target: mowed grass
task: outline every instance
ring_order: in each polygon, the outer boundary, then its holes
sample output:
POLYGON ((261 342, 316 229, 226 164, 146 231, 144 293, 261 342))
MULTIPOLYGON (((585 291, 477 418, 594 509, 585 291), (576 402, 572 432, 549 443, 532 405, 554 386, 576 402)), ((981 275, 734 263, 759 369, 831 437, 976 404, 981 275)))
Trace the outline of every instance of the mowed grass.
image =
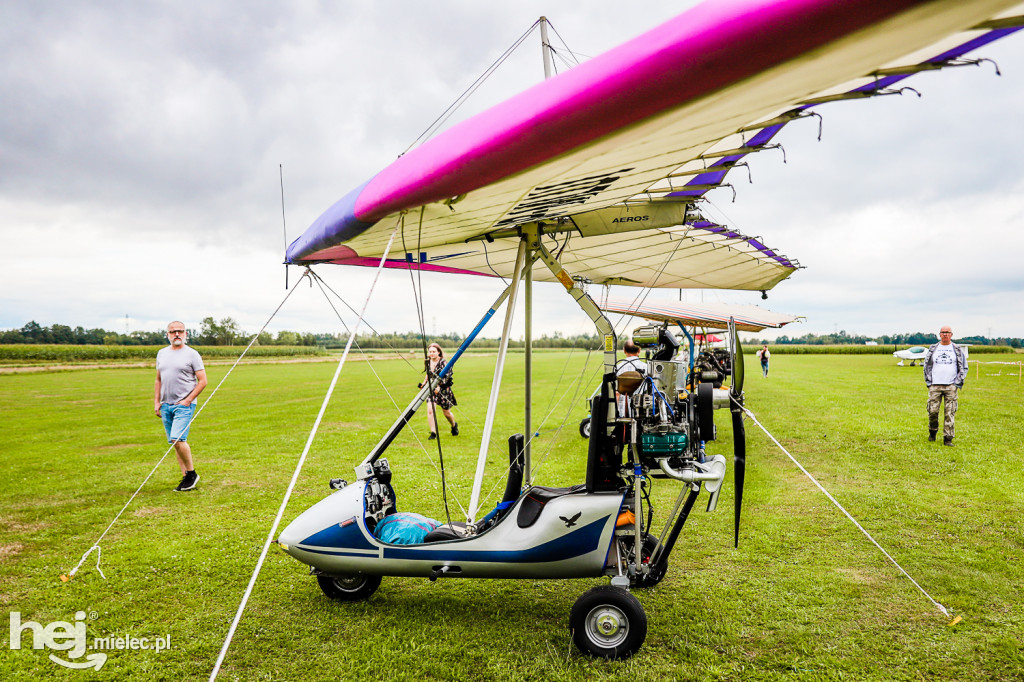
MULTIPOLYGON (((747 404, 760 420, 932 597, 963 619, 954 625, 880 553, 749 419, 748 464, 740 548, 732 548, 732 471, 715 513, 705 514, 703 496, 682 533, 665 580, 649 591, 635 591, 650 619, 643 650, 630 661, 610 662, 581 657, 569 640, 568 613, 577 596, 606 580, 533 581, 385 579, 379 591, 364 603, 336 603, 323 596, 306 568, 273 546, 218 679, 260 680, 895 679, 1022 679, 1022 471, 1021 386, 1015 373, 985 364, 962 391, 955 448, 926 442, 925 392, 920 368, 896 367, 889 357, 776 355, 766 380, 748 355, 747 404)), ((0 602, 27 622, 73 621, 76 611, 88 612, 88 636, 171 636, 170 651, 112 651, 100 672, 65 670, 31 647, 31 632, 22 634, 22 649, 0 655, 0 679, 195 679, 209 676, 333 374, 334 363, 239 365, 200 415, 190 436, 201 481, 190 494, 171 492, 180 477, 172 453, 102 541, 101 578, 93 552, 70 583, 60 581, 104 530, 164 453, 163 429, 152 411, 153 370, 120 369, 0 376, 0 410, 5 428, 0 493, 0 602)), ((284 524, 328 493, 328 478, 347 478, 398 413, 375 373, 403 408, 413 396, 420 374, 403 360, 346 365, 284 516, 284 524)), ((534 421, 541 434, 533 443, 538 485, 568 485, 583 481, 585 446, 576 429, 601 359, 579 352, 539 354, 535 359, 534 421)), ((453 519, 467 506, 495 357, 466 357, 455 370, 461 436, 442 438, 453 519)), ((421 413, 389 451, 400 509, 444 518, 436 454, 421 413)), ((522 371, 519 359, 509 359, 483 504, 500 497, 506 436, 522 428, 522 371)), ((679 488, 660 479, 653 490, 658 519, 664 519, 679 488)), ((719 411, 719 439, 707 449, 733 459, 728 414, 719 411)), ((211 365, 207 398, 229 368, 211 365)))

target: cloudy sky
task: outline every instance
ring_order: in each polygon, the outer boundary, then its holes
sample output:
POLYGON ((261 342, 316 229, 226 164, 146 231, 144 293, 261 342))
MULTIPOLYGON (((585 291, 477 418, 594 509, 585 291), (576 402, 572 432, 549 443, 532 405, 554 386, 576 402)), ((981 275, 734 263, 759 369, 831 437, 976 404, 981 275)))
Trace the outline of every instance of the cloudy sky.
MULTIPOLYGON (((285 296, 279 167, 283 167, 287 239, 294 239, 328 206, 395 158, 543 13, 579 58, 591 57, 672 17, 689 3, 649 1, 641 13, 622 1, 404 2, 101 2, 8 0, 0 6, 0 35, 6 48, 0 80, 0 329, 19 328, 27 322, 116 329, 157 329, 176 317, 196 328, 203 316, 232 317, 251 333, 262 326, 285 296)), ((751 158, 752 185, 740 169, 730 176, 738 198, 725 188, 711 194, 710 214, 780 250, 806 267, 761 300, 755 292, 685 292, 686 299, 756 304, 808 318, 790 334, 844 331, 871 335, 931 330, 950 323, 957 335, 1024 336, 1024 78, 1024 36, 1016 36, 981 51, 1000 65, 1001 78, 990 64, 917 75, 909 83, 922 93, 825 106, 822 141, 815 120, 797 122, 779 136, 786 152, 768 151, 751 158)), ((490 279, 424 276, 426 332, 468 331, 499 290, 490 279)), ((452 123, 518 92, 542 78, 540 41, 535 33, 454 118, 452 123)), ((418 328, 408 273, 384 273, 368 321, 383 332, 418 328)), ((318 290, 302 286, 269 326, 269 330, 339 331, 339 322, 318 290)), ((591 330, 557 286, 539 284, 537 332, 571 334, 591 330)), ((372 271, 322 267, 317 271, 354 306, 362 305, 372 271)))

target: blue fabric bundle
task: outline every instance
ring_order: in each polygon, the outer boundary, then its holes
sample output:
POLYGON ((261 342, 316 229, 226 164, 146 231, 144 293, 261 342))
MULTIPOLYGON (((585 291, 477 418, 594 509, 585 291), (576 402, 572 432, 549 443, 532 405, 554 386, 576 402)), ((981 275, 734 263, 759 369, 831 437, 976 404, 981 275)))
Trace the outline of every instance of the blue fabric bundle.
POLYGON ((407 545, 422 543, 429 532, 440 526, 440 522, 416 513, 396 513, 387 516, 376 525, 374 533, 377 538, 385 543, 407 545))

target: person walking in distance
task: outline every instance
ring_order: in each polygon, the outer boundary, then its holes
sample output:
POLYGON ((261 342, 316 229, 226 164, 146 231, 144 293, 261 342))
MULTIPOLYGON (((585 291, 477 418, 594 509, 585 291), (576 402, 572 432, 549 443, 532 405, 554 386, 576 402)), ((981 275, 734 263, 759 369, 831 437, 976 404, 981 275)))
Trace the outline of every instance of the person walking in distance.
POLYGON ((435 405, 441 410, 451 427, 451 434, 455 436, 459 435, 459 428, 451 409, 457 402, 452 389, 453 383, 453 373, 450 369, 442 378, 438 377, 446 365, 441 347, 436 343, 431 343, 428 348, 428 358, 425 363, 426 380, 418 385, 421 389, 427 383, 434 383, 432 399, 428 401, 428 407, 427 414, 430 431, 429 440, 437 439, 437 430, 435 410, 435 405))
POLYGON ((208 384, 202 358, 198 352, 187 346, 187 333, 182 321, 174 321, 167 325, 167 335, 171 345, 158 351, 156 362, 156 373, 154 400, 154 412, 162 420, 169 443, 173 444, 183 478, 174 491, 191 491, 200 478, 195 471, 191 449, 186 440, 195 411, 198 396, 208 384))
POLYGON ((771 354, 766 343, 762 348, 756 352, 756 355, 759 359, 764 377, 768 377, 770 355, 771 354))
POLYGON ((968 369, 967 354, 964 348, 952 342, 952 331, 949 325, 940 328, 939 342, 931 346, 925 353, 923 372, 926 385, 928 389, 927 409, 929 421, 929 441, 935 441, 938 429, 939 410, 940 402, 944 402, 943 444, 952 447, 955 434, 955 416, 958 405, 958 392, 963 386, 968 369))

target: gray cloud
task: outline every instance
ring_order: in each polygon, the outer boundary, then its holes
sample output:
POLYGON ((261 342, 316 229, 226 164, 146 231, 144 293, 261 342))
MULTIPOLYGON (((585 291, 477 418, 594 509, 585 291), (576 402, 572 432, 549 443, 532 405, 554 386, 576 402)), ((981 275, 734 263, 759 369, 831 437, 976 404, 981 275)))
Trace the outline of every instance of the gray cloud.
MULTIPOLYGON (((7 49, 0 68, 0 238, 5 246, 0 261, 0 327, 22 326, 28 319, 100 327, 129 313, 140 320, 184 316, 179 309, 237 318, 256 328, 283 293, 278 165, 284 166, 289 236, 293 238, 333 202, 395 158, 546 8, 559 34, 581 53, 593 56, 683 10, 668 0, 649 4, 641 13, 621 2, 550 3, 222 2, 199 6, 168 2, 34 2, 14 0, 0 6, 0 38, 7 49), (162 300, 169 287, 181 290, 176 311, 162 300)), ((1024 130, 1016 123, 1024 106, 1024 40, 1012 37, 982 51, 998 59, 1005 75, 997 79, 988 65, 911 78, 925 98, 906 96, 824 106, 824 139, 817 143, 815 122, 799 122, 782 133, 788 164, 774 151, 752 158, 753 186, 737 171, 738 203, 720 189, 713 200, 729 222, 808 266, 771 294, 772 308, 811 317, 805 330, 911 323, 904 306, 923 312, 934 288, 935 262, 954 240, 957 267, 939 269, 980 319, 990 319, 1007 334, 1024 335, 1020 313, 1006 297, 1019 296, 1024 130)), ((535 35, 452 121, 516 94, 541 78, 540 51, 535 35)), ((382 291, 394 318, 378 322, 388 329, 409 329, 416 319, 398 304, 409 299, 407 276, 384 277, 382 291)), ((321 303, 298 304, 284 326, 314 330, 330 327, 321 303)), ((463 330, 478 317, 472 302, 445 309, 440 330, 463 330)), ((490 304, 492 281, 436 285, 447 294, 479 291, 477 305, 490 304)), ((369 285, 365 272, 329 275, 352 292, 369 285)), ((564 317, 557 304, 539 330, 555 331, 564 317)), ((758 303, 757 294, 734 294, 736 302, 758 303)))

